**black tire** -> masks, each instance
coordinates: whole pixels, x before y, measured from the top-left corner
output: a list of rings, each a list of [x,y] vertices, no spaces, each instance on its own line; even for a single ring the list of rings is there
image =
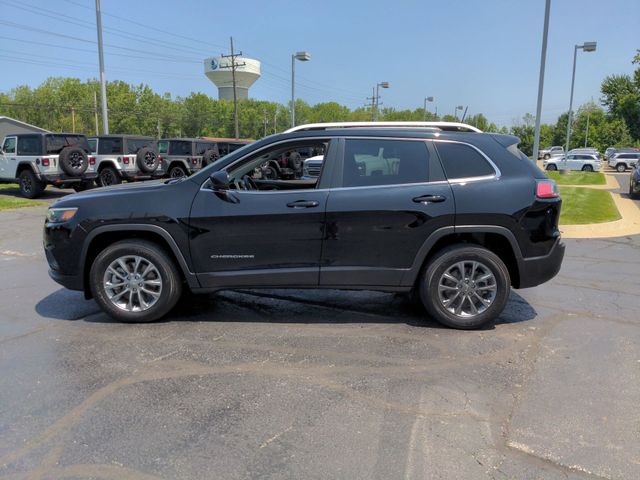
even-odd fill
[[[108,166],[100,170],[97,181],[98,185],[102,187],[121,184],[122,180],[115,168]]]
[[[78,176],[84,173],[88,167],[88,156],[86,152],[79,147],[67,146],[60,151],[59,156],[59,162],[60,166],[65,173],[73,177]]]
[[[582,171],[587,172],[592,172],[594,171],[592,166],[590,165],[585,165],[582,167]]]
[[[75,192],[81,192],[90,189],[93,185],[93,181],[80,181],[82,182],[75,183],[71,186]]]
[[[629,196],[630,198],[635,200],[640,198],[640,195],[634,191],[632,184],[630,182],[629,191]]]
[[[219,155],[216,149],[208,149],[210,150],[206,150],[203,154],[201,166],[203,168],[207,166],[215,161],[219,158]]]
[[[188,176],[188,174],[185,168],[181,165],[174,165],[169,169],[168,174],[170,178],[179,178],[183,177]]]
[[[167,252],[155,243],[144,240],[126,240],[112,244],[101,252],[92,264],[89,279],[91,291],[96,301],[103,311],[116,320],[123,322],[150,322],[160,319],[172,309],[180,298],[182,287],[182,283],[179,270]],[[157,300],[146,309],[142,309],[139,299],[142,289],[134,294],[131,290],[119,298],[129,297],[124,308],[118,307],[109,297],[106,284],[107,270],[111,264],[119,259],[136,256],[142,258],[140,265],[153,265],[154,282],[160,282]],[[126,265],[133,268],[134,260]],[[131,301],[132,310],[126,309]],[[111,279],[120,279],[112,274]],[[135,312],[136,303],[140,310]],[[125,273],[120,268],[119,273]],[[113,296],[118,297],[119,292]],[[120,287],[124,289],[130,287]]]
[[[557,171],[557,166],[554,164],[548,164],[546,168],[547,171]]]
[[[500,258],[492,252],[482,247],[468,244],[457,244],[445,248],[437,253],[429,262],[421,275],[419,287],[421,300],[430,317],[447,326],[459,329],[473,329],[482,327],[493,323],[503,311],[510,293],[510,276],[507,268]],[[495,286],[495,291],[492,298],[484,298],[491,303],[487,306],[482,301],[479,305],[476,298],[464,293],[476,289],[474,282],[465,282],[466,273],[460,276],[461,280],[459,284],[454,287],[450,285],[444,285],[443,295],[452,295],[442,301],[439,289],[440,282],[444,282],[444,274],[456,268],[462,262],[468,262],[463,264],[463,270],[467,271],[467,265],[471,271],[473,261],[479,265],[474,272],[478,275],[482,273],[481,277],[471,277],[471,272],[468,272],[470,278],[487,284],[477,287],[481,296],[492,295],[488,288]],[[460,314],[456,314],[457,305],[469,306],[472,298],[475,305],[485,309],[466,317],[462,308]],[[449,311],[443,303],[452,299],[453,312]],[[480,279],[489,272],[493,276],[488,280]]]
[[[620,163],[616,165],[616,170],[621,173],[625,172],[626,170],[626,165],[624,163]]]
[[[158,167],[160,163],[157,153],[153,149],[148,147],[144,147],[139,150],[136,155],[136,163],[138,167],[142,172],[147,173],[153,173]]]
[[[550,154],[545,154],[544,157],[545,160],[550,158]]]
[[[18,179],[19,188],[20,192],[23,197],[31,199],[39,197],[43,192],[46,186],[44,183],[39,180],[31,169],[25,169],[19,174]]]

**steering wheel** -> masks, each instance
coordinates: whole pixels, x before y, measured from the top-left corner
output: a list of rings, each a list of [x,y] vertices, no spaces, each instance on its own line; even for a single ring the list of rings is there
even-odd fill
[[[256,183],[252,177],[248,174],[245,174],[241,179],[241,184],[244,190],[258,190],[258,187]]]

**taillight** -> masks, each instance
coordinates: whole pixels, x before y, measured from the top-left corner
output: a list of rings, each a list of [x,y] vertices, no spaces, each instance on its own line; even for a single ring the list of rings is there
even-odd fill
[[[163,158],[162,156],[158,156],[159,163],[162,163],[163,162]]]
[[[536,197],[542,199],[556,198],[559,197],[558,189],[555,181],[551,180],[537,180],[536,187]]]
[[[123,163],[125,164],[129,164],[129,157],[125,156],[123,158]]]
[[[89,159],[89,165],[95,165],[96,161],[96,158],[92,156],[89,156],[88,161]]]
[[[42,166],[48,167],[50,164],[50,159],[48,158],[42,158]]]

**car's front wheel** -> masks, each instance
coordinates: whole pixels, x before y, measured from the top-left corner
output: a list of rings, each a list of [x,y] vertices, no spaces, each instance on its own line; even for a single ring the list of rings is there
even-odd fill
[[[24,169],[20,174],[18,178],[19,188],[20,192],[23,197],[31,199],[39,197],[43,192],[45,188],[45,184],[37,179],[36,175],[29,169]]]
[[[185,168],[179,165],[174,165],[176,166],[171,167],[168,173],[170,178],[179,178],[187,176],[188,174]]]
[[[143,240],[121,241],[109,246],[98,255],[90,269],[90,285],[93,296],[103,311],[117,320],[125,322],[150,322],[161,318],[173,308],[180,297],[182,288],[180,274],[175,264],[166,252],[156,244]]]
[[[464,244],[457,244],[446,248],[437,253],[427,265],[420,280],[420,297],[429,315],[442,324],[459,329],[475,329],[494,322],[504,309],[510,293],[510,278],[508,270],[503,261],[491,251],[479,246]]]

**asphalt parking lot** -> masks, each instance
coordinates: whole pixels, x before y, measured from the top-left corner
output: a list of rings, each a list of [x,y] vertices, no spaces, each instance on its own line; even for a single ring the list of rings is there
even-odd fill
[[[402,296],[371,292],[302,291],[232,291],[184,300],[167,321],[144,325],[115,324],[79,293],[66,291],[49,279],[41,245],[42,207],[0,212],[0,478],[195,479],[209,478],[482,479],[553,479],[640,478],[640,237],[594,240],[569,240],[563,271],[550,283],[533,289],[516,291],[494,329],[466,332],[438,327]]]

